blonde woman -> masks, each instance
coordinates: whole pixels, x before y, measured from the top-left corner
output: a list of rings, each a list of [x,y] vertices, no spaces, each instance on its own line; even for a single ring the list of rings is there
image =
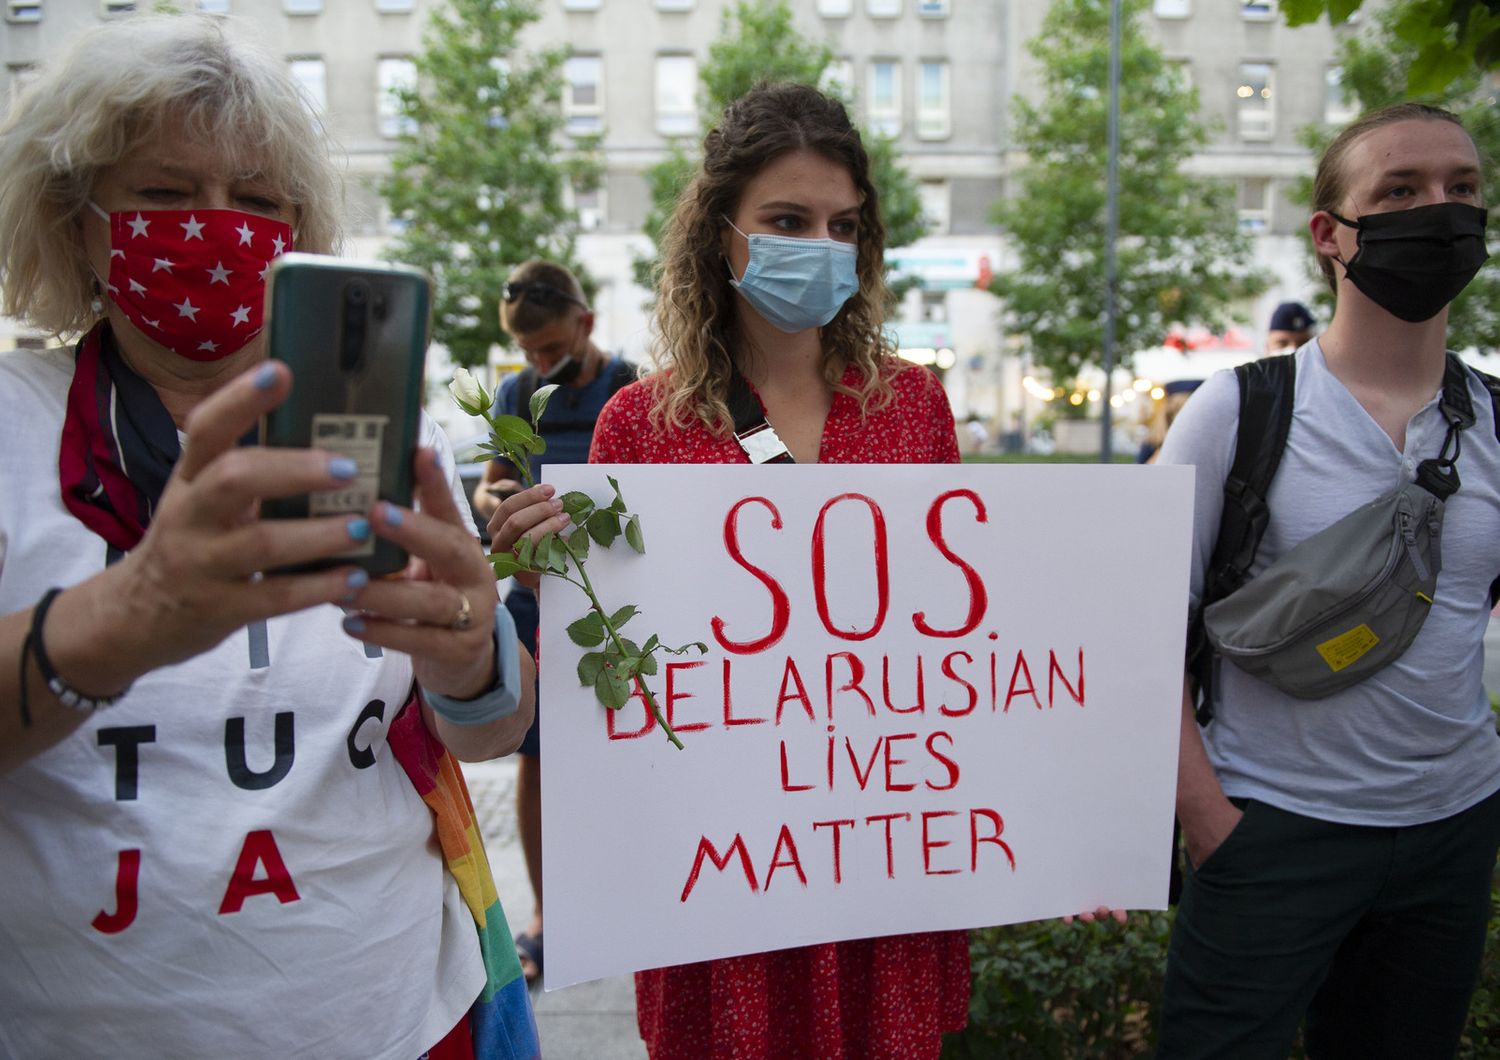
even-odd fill
[[[498,903],[480,932],[439,850],[433,796],[458,782],[428,766],[509,752],[532,717],[530,660],[495,630],[493,577],[466,521],[442,434],[425,422],[415,470],[420,511],[382,502],[366,515],[272,524],[255,518],[258,499],[338,487],[356,473],[352,461],[321,450],[265,450],[238,443],[296,384],[285,367],[268,362],[260,322],[265,269],[281,250],[329,251],[336,243],[336,181],[324,138],[281,61],[242,43],[225,21],[187,16],[114,21],[85,35],[34,82],[0,128],[0,276],[5,312],[58,335],[81,336],[73,347],[0,355],[0,907],[0,1054],[8,1056],[335,1056],[391,1058],[537,1055],[534,1024]],[[340,555],[375,534],[401,544],[417,559],[406,578],[375,583],[348,562],[315,573],[263,576],[257,572]]]

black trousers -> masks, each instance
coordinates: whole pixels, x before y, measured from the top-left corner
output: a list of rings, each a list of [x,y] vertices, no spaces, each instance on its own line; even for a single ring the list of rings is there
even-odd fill
[[[1397,828],[1331,824],[1247,800],[1242,821],[1198,870],[1189,868],[1169,947],[1158,1057],[1162,1060],[1193,1058],[1285,1058],[1305,1015],[1304,1043],[1311,1058],[1445,1058],[1453,1056],[1465,1022],[1485,941],[1491,880],[1500,839],[1499,792],[1469,809],[1435,823]]]

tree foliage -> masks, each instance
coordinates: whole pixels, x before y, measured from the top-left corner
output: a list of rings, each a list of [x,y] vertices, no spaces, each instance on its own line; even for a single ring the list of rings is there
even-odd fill
[[[1493,70],[1500,66],[1500,0],[1421,0],[1396,5],[1401,13],[1393,19],[1385,10],[1376,16],[1410,52],[1404,71],[1407,91],[1419,96],[1446,92],[1452,84],[1477,70]],[[1363,6],[1364,0],[1281,0],[1281,9],[1291,27],[1306,24],[1326,15],[1332,24],[1345,22]]]
[[[563,204],[564,179],[571,177],[580,187],[597,178],[597,166],[589,142],[571,157],[559,159],[563,50],[537,51],[517,48],[518,33],[537,16],[534,0],[449,0],[433,10],[415,65],[419,84],[395,93],[405,127],[389,178],[380,188],[402,230],[387,252],[389,257],[426,268],[435,279],[434,336],[460,365],[484,364],[491,346],[510,342],[497,323],[496,300],[510,269],[530,257],[541,256],[581,271],[573,253],[576,218]]]
[[[1107,0],[1056,0],[1029,49],[1041,65],[1042,95],[1039,102],[1015,101],[1015,143],[1028,157],[1019,174],[1019,193],[998,203],[993,214],[1014,247],[1014,265],[996,277],[990,288],[1005,301],[1008,328],[1027,340],[1035,360],[1062,382],[1100,361],[1104,333],[1109,7]],[[1139,20],[1146,0],[1125,0],[1122,10],[1121,98],[1129,101],[1120,115],[1116,320],[1116,348],[1127,362],[1130,351],[1160,343],[1172,323],[1222,327],[1231,304],[1262,289],[1264,280],[1250,271],[1251,240],[1239,230],[1234,189],[1226,182],[1185,175],[1181,164],[1206,142],[1206,132],[1196,117],[1197,99],[1178,73],[1142,35]]]
[[[1479,149],[1486,189],[1500,188],[1500,115],[1496,113],[1495,92],[1482,72],[1471,66],[1434,94],[1412,94],[1408,73],[1420,60],[1422,45],[1409,38],[1403,30],[1421,10],[1432,6],[1431,0],[1396,0],[1376,15],[1364,32],[1345,39],[1339,53],[1343,91],[1358,114],[1406,100],[1419,100],[1456,111]],[[1477,348],[1489,352],[1500,346],[1500,276],[1492,265],[1482,271],[1450,307],[1448,343],[1456,349]],[[1339,130],[1328,126],[1312,126],[1302,132],[1303,141],[1319,156]],[[1293,189],[1293,199],[1310,206],[1312,196],[1312,178],[1301,179]],[[1322,282],[1309,241],[1310,271]],[[1325,286],[1319,300],[1327,306],[1333,301]]]
[[[657,247],[677,199],[696,171],[702,135],[716,124],[725,107],[760,82],[788,81],[822,87],[851,105],[847,86],[823,83],[835,55],[829,46],[810,41],[795,28],[792,11],[786,0],[737,0],[723,12],[720,35],[709,45],[707,61],[698,73],[703,90],[700,112],[700,131],[690,151],[682,142],[674,143],[665,159],[645,171],[652,202],[642,229]],[[927,231],[915,179],[902,167],[894,140],[863,129],[862,137],[871,159],[871,176],[880,198],[888,249],[915,242]],[[656,261],[654,253],[633,263],[637,282],[650,290]]]

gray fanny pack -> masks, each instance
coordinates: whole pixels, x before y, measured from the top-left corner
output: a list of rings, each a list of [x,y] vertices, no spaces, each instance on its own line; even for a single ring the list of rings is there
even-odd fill
[[[1448,378],[1440,408],[1449,427],[1440,455],[1419,464],[1416,479],[1362,506],[1319,533],[1303,541],[1238,590],[1204,609],[1205,634],[1218,656],[1293,697],[1320,699],[1352,686],[1400,657],[1418,634],[1432,606],[1441,565],[1440,543],[1445,501],[1460,487],[1457,469],[1461,431],[1475,422],[1464,379]],[[1450,405],[1449,393],[1461,391]]]

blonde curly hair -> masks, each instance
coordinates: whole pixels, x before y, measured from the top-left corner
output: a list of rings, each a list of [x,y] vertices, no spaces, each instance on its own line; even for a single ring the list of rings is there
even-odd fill
[[[867,153],[842,103],[809,86],[787,83],[763,83],[727,106],[717,127],[705,136],[702,167],[679,199],[665,229],[658,273],[655,335],[650,352],[655,367],[651,421],[655,429],[686,428],[696,419],[720,437],[732,432],[733,422],[727,403],[730,379],[740,345],[734,290],[721,248],[728,217],[736,215],[744,189],[767,165],[793,151],[811,150],[846,168],[860,196],[856,269],[860,288],[821,331],[824,378],[834,390],[854,397],[866,413],[882,408],[895,397],[889,381],[897,366],[894,345],[882,330],[886,292],[883,273],[884,229]],[[854,390],[841,384],[842,372],[850,363],[859,369],[862,381]]]
[[[265,180],[294,206],[295,249],[329,254],[337,248],[341,185],[329,154],[329,139],[299,86],[276,57],[242,39],[232,20],[198,14],[138,17],[107,23],[81,36],[14,100],[0,131],[0,158],[5,159],[5,179],[0,185],[0,309],[59,337],[86,331],[100,316],[93,306],[95,283],[83,246],[80,219],[99,175],[176,120],[193,140],[216,147],[234,172]]]

